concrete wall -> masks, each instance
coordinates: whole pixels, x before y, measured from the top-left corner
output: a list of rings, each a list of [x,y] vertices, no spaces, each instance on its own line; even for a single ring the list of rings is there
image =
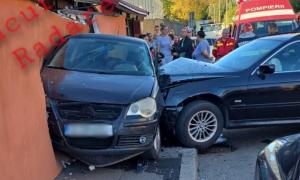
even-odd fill
[[[0,173],[1,179],[10,180],[47,180],[53,179],[59,173],[60,168],[55,159],[49,136],[47,124],[47,120],[45,108],[45,97],[40,76],[40,70],[41,62],[33,48],[36,43],[40,42],[48,48],[50,47],[49,36],[52,32],[51,26],[56,25],[62,34],[69,34],[65,27],[68,21],[63,19],[52,13],[47,12],[25,0],[1,0],[0,13],[1,17],[0,24],[0,74],[1,72],[0,81]],[[23,69],[12,53],[15,50],[22,47],[28,51],[32,63],[25,62],[25,65]],[[26,8],[30,5],[39,16],[28,23],[19,12],[23,11],[30,18],[31,12]],[[10,31],[15,30],[15,32],[9,32],[5,25],[8,25]],[[40,47],[38,52],[41,54],[41,44],[35,48]]]

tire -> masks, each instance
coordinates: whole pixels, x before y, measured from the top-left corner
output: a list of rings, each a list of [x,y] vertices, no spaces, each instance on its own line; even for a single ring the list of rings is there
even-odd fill
[[[159,125],[156,132],[155,138],[152,144],[151,149],[147,151],[142,155],[143,159],[151,160],[155,160],[159,159],[159,155],[161,150],[161,137]]]
[[[223,115],[219,108],[215,105],[207,101],[194,101],[185,106],[178,119],[176,123],[176,130],[175,128],[176,136],[180,142],[187,147],[196,148],[200,150],[204,150],[214,144],[220,135],[222,131],[224,126],[224,122]]]

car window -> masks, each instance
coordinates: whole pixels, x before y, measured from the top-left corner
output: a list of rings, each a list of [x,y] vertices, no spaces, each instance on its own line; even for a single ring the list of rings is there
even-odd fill
[[[85,39],[81,38],[74,38],[69,40],[67,44],[58,52],[49,64],[48,67],[57,68],[61,68],[69,70],[80,71],[95,73],[111,74],[130,75],[153,75],[153,68],[148,48],[146,45],[137,44],[129,42],[122,42],[114,40]]]
[[[287,72],[300,71],[300,42],[296,42],[288,46],[283,49],[269,60],[266,64],[271,64],[275,65],[275,72]]]
[[[208,38],[207,40],[210,46],[213,46],[214,45],[216,40],[211,38]]]
[[[272,40],[268,39],[259,39],[251,42],[235,50],[222,58],[215,63],[217,65],[225,68],[229,68],[235,71],[243,70],[247,69],[256,63],[282,43],[281,41]]]
[[[280,20],[278,21],[269,21],[255,22],[251,23],[253,31],[252,30],[251,34],[249,32],[245,34],[244,31],[244,24],[240,25],[240,38],[244,38],[244,36],[247,36],[249,38],[250,35],[255,36],[256,38],[268,36],[269,35],[268,31],[268,27],[270,23],[274,23],[277,25],[279,34],[284,34],[289,33],[295,31],[298,27],[297,23],[294,23],[296,22],[292,20],[284,21]]]

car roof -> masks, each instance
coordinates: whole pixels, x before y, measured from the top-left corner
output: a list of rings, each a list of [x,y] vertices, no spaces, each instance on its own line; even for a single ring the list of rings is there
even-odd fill
[[[267,36],[260,39],[273,40],[284,41],[288,41],[293,39],[298,40],[296,39],[300,39],[300,33],[289,33],[291,34],[286,34],[271,36]]]
[[[102,34],[86,33],[82,33],[84,34],[79,34],[72,36],[70,36],[70,38],[74,38],[91,39],[100,39],[104,40],[119,41],[131,43],[137,43],[144,44],[146,43],[145,40],[137,38],[125,36],[110,35]]]

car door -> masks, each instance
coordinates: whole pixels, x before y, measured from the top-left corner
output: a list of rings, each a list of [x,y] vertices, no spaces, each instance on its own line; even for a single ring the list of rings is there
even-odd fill
[[[275,64],[275,72],[272,74],[268,74],[261,76],[257,75],[257,71],[253,72],[249,79],[247,98],[247,104],[246,109],[247,119],[262,121],[281,120],[300,120],[300,41],[296,41],[287,45],[281,49],[269,58],[264,64]],[[279,123],[285,123],[284,121]]]

